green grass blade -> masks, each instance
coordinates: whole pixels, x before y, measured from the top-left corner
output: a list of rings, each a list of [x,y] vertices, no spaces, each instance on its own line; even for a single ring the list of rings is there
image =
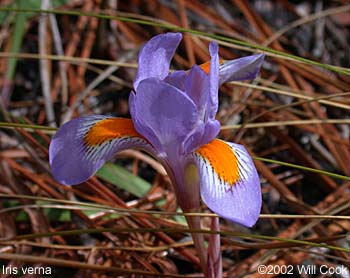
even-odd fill
[[[151,185],[147,182],[141,178],[132,174],[128,171],[122,167],[111,163],[107,163],[97,172],[97,176],[101,178],[134,195],[140,198],[144,196],[148,192],[151,187]]]
[[[12,36],[12,40],[10,50],[11,53],[19,53],[22,43],[25,31],[25,26],[27,15],[24,13],[16,13],[15,18],[14,27]],[[17,63],[17,59],[15,58],[9,58],[8,61],[8,65],[6,75],[6,79],[10,81],[13,79]],[[29,2],[24,0],[20,0],[18,1],[17,2],[17,6],[20,10],[21,9],[29,8],[28,3]]]

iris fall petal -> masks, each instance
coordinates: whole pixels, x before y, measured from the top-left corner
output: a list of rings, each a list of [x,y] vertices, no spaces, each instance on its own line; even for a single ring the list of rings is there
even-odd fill
[[[200,188],[202,199],[210,209],[224,218],[249,227],[253,226],[256,222],[259,216],[261,207],[261,191],[259,177],[252,160],[246,149],[241,145],[214,139],[213,141],[197,150],[194,156],[196,160],[201,180],[200,183]]]
[[[61,127],[52,139],[49,148],[49,156],[53,177],[62,184],[73,185],[83,182],[93,175],[99,168],[117,152],[129,148],[139,148],[150,149],[151,147],[143,137],[137,133],[130,119],[114,118],[98,115],[92,116],[85,116],[74,119],[68,122]]]

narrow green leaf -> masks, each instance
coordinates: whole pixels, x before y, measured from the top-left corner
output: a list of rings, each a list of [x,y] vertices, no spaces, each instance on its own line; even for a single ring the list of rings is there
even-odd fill
[[[16,13],[15,19],[15,23],[13,31],[12,40],[10,50],[11,53],[16,53],[20,52],[20,50],[25,30],[25,24],[27,16],[26,14],[22,13]],[[8,80],[12,80],[13,78],[17,62],[17,58],[9,58],[8,62],[8,66],[6,74],[6,79]],[[27,2],[23,0],[20,0],[17,2],[18,8],[30,8],[27,6]]]
[[[6,8],[6,11],[0,13],[0,25],[2,25],[5,21],[9,15],[11,11],[11,9],[15,9],[20,8],[20,9],[25,8],[30,9],[37,10],[41,8],[41,1],[35,0],[19,0],[17,1],[12,1],[15,3],[11,3],[7,5],[4,5],[3,8]],[[55,8],[66,4],[70,1],[68,0],[52,0],[51,3],[52,7]],[[28,18],[36,15],[36,12],[27,12],[29,13],[25,13],[26,18]],[[22,1],[22,3],[18,2]]]
[[[136,196],[141,197],[147,193],[152,186],[147,182],[141,178],[132,174],[128,171],[122,167],[111,163],[107,163],[98,171],[97,176]]]
[[[10,50],[11,53],[19,53],[21,48],[22,43],[25,31],[25,24],[27,19],[35,14],[35,12],[31,13],[27,13],[17,12],[14,19],[14,25]],[[8,6],[8,8],[31,10],[31,9],[35,10],[40,9],[41,5],[41,1],[33,0],[18,0],[13,4]],[[17,58],[9,58],[7,70],[6,75],[6,80],[12,81],[15,71],[17,63]],[[66,1],[62,0],[53,0],[53,7],[57,7],[57,6],[65,4]],[[7,15],[5,13],[1,13],[0,20],[1,24],[4,21]]]

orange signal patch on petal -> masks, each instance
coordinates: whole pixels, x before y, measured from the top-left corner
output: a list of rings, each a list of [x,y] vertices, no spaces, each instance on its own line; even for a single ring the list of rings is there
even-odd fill
[[[239,165],[237,157],[230,146],[221,140],[215,139],[214,140],[198,149],[197,151],[202,157],[208,161],[220,180],[229,185],[232,186],[239,181],[240,177],[239,169]]]
[[[137,133],[131,120],[130,119],[116,118],[107,118],[98,122],[89,129],[86,134],[84,138],[84,142],[89,146],[94,146],[99,145],[107,141],[123,137],[143,137]]]

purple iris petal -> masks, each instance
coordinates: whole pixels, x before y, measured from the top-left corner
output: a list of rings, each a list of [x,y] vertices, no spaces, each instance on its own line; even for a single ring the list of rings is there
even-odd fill
[[[62,184],[71,185],[82,183],[89,178],[108,160],[118,151],[125,149],[138,147],[142,147],[152,148],[141,138],[124,137],[106,141],[97,146],[87,146],[84,139],[90,128],[102,121],[111,117],[99,115],[81,117],[74,119],[68,122],[61,127],[52,139],[49,148],[49,158],[53,177]]]
[[[219,71],[219,83],[220,85],[226,82],[235,81],[239,81],[255,79],[259,72],[261,67],[264,60],[265,54],[256,54],[254,55],[248,56],[241,58],[225,62],[221,65]]]
[[[167,83],[177,88],[182,91],[185,91],[185,85],[187,77],[187,73],[183,70],[180,70],[176,71],[167,76],[164,80]]]
[[[218,87],[218,79],[215,80],[215,74],[217,77],[218,73],[215,64],[218,65],[217,54],[217,46],[214,42],[211,46],[212,65],[210,69],[209,76],[198,66],[194,65],[189,72],[186,81],[186,93],[193,101],[197,107],[198,113],[197,117],[198,123],[195,129],[188,136],[184,143],[185,153],[189,153],[206,144],[215,138],[219,132],[220,128],[219,122],[214,118],[216,111],[213,114],[211,102],[217,102],[217,91],[216,94],[216,98],[212,100],[212,90],[217,89]]]
[[[134,81],[134,86],[135,90],[136,90],[140,82],[145,79],[152,77],[160,79],[164,79],[168,74],[171,60],[174,54],[176,49],[182,38],[182,33],[166,33],[154,37],[146,43],[140,52],[138,62],[139,66],[137,75]]]
[[[204,145],[208,143],[214,139],[218,134],[220,130],[220,124],[217,120],[213,119],[210,119],[205,122],[201,122],[197,125],[195,130],[190,134],[188,136],[185,142],[184,143],[184,149],[186,154],[188,154],[194,151],[203,145]]]
[[[131,112],[132,117],[136,130],[146,138],[159,152],[161,156],[167,156],[171,159],[178,159],[181,154],[181,143],[193,130],[197,122],[197,110],[191,99],[181,91],[174,87],[162,81],[155,78],[149,78],[139,83],[136,94],[131,96],[129,100],[130,104],[133,108]]]
[[[209,50],[211,58],[210,65],[209,75],[210,81],[210,99],[208,102],[208,108],[209,118],[214,118],[217,112],[218,108],[218,103],[219,74],[219,63],[218,48],[218,44],[215,42],[211,42],[209,45]]]
[[[204,145],[208,143],[218,135],[220,131],[220,122],[214,119],[209,119],[206,123],[204,133],[205,133],[205,137],[203,141],[202,140],[202,145]]]
[[[196,104],[200,118],[204,119],[206,115],[207,102],[209,97],[209,77],[198,65],[194,65],[189,72],[186,81],[185,87],[186,93],[192,100]]]
[[[199,168],[201,179],[200,187],[202,199],[211,210],[224,218],[248,227],[254,226],[260,214],[262,200],[259,176],[252,160],[248,152],[242,145],[226,142],[233,150],[238,160],[240,177],[238,182],[233,185],[227,185],[222,180],[217,178],[213,169],[208,169],[208,166],[203,163],[199,164]],[[234,167],[231,171],[235,171]]]
[[[192,131],[192,132],[187,135],[186,139],[182,142],[181,143],[183,151],[184,154],[188,154],[194,151],[202,145],[203,140],[205,140],[205,126],[206,126],[203,121],[199,120],[198,119],[196,126]]]

